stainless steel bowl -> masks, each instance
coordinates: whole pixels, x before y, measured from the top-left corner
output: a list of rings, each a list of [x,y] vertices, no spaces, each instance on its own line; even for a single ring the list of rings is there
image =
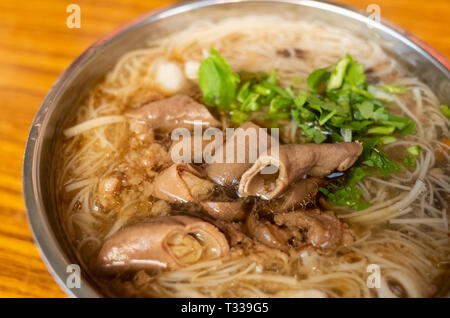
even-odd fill
[[[432,88],[443,103],[450,103],[450,62],[435,50],[406,31],[384,20],[379,24],[362,13],[345,6],[322,2],[295,0],[207,0],[205,1],[186,1],[158,11],[151,12],[132,21],[100,39],[75,60],[62,74],[55,83],[45,98],[33,122],[29,135],[23,163],[23,190],[28,216],[36,243],[46,264],[57,282],[70,297],[102,297],[102,293],[94,281],[82,272],[81,288],[67,288],[66,283],[68,275],[67,266],[77,262],[61,229],[55,206],[56,195],[53,189],[53,154],[59,150],[55,148],[56,137],[61,134],[62,125],[67,115],[71,114],[77,105],[87,94],[90,87],[113,66],[120,56],[126,52],[143,46],[147,39],[161,37],[174,31],[182,29],[192,21],[201,18],[217,19],[248,14],[276,14],[307,20],[321,20],[335,26],[349,30],[367,38],[376,39],[396,59],[400,61]]]

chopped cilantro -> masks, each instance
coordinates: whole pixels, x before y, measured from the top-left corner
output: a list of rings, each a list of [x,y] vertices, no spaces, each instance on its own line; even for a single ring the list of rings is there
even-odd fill
[[[199,70],[199,85],[203,93],[203,99],[206,105],[211,107],[216,106],[222,109],[228,109],[234,101],[236,96],[237,85],[240,81],[239,75],[232,72],[230,65],[227,62],[214,48],[211,48],[211,53],[209,57],[202,61]]]
[[[261,95],[251,92],[247,97],[242,104],[240,108],[240,110],[246,112],[251,111],[255,111],[259,110],[259,106],[258,102],[257,102],[260,96]]]
[[[239,125],[240,125],[245,122],[248,118],[249,117],[248,114],[239,110],[233,110],[230,112],[231,116],[231,121],[236,124]]]
[[[440,108],[442,112],[446,117],[450,118],[450,107],[447,105],[440,105]]]
[[[407,91],[405,87],[401,85],[382,85],[379,87],[389,93],[394,94],[401,94],[406,92]]]
[[[324,88],[327,80],[330,78],[331,72],[328,71],[328,66],[327,68],[323,68],[314,70],[308,77],[307,80],[308,87],[311,92],[318,92],[323,91]]]
[[[319,144],[325,141],[327,137],[326,136],[322,131],[314,127],[310,127],[310,126],[303,124],[298,125],[303,129],[303,132],[309,141],[315,141],[313,142]]]
[[[361,163],[373,168],[377,171],[380,176],[385,178],[389,177],[391,173],[395,173],[400,171],[400,168],[398,164],[388,158],[384,152],[377,148],[373,148],[370,152],[370,154],[368,158]]]
[[[415,167],[416,165],[416,157],[418,157],[419,156],[421,151],[421,147],[416,145],[417,146],[412,146],[407,148],[407,153],[408,151],[409,156],[403,158],[403,164],[407,167]]]
[[[374,104],[369,101],[364,101],[363,103],[355,105],[358,108],[359,112],[363,119],[369,119],[373,118],[374,112]]]
[[[347,67],[351,61],[351,58],[348,54],[346,57],[338,61],[335,66],[330,76],[327,86],[327,91],[331,90],[338,89],[342,86],[347,69]]]
[[[323,193],[326,197],[328,202],[334,205],[341,206],[347,206],[353,209],[358,210],[363,210],[369,207],[370,203],[362,201],[362,191],[356,187],[356,183],[358,182],[367,176],[370,176],[370,172],[360,167],[357,167],[352,169],[349,175],[343,184],[339,184],[332,182],[329,184],[327,188],[319,187],[319,191]]]
[[[394,134],[414,134],[416,124],[412,119],[388,113],[387,104],[395,100],[394,94],[406,93],[406,88],[400,85],[372,85],[367,83],[363,65],[347,55],[332,66],[314,70],[306,79],[307,90],[298,90],[292,86],[288,87],[281,87],[277,69],[267,73],[242,71],[238,74],[233,73],[228,63],[212,47],[210,56],[202,62],[199,72],[199,83],[206,105],[228,111],[232,122],[239,125],[251,118],[251,112],[263,112],[264,119],[271,121],[271,125],[275,127],[279,125],[279,120],[294,119],[300,128],[303,142],[321,143],[326,142],[349,142],[358,140],[363,142],[364,151],[352,170],[351,176],[369,173],[368,170],[373,170],[383,177],[387,177],[392,173],[400,171],[400,166],[392,160],[381,150],[380,146],[398,141]],[[360,202],[361,194],[350,177],[344,185],[339,185],[334,189],[328,188],[328,200],[336,204],[350,206],[356,209],[364,208],[368,203]],[[408,150],[408,155],[402,162],[407,166],[415,165],[415,159],[418,155],[416,147]],[[450,115],[449,106],[441,105],[440,109],[448,118]],[[344,197],[343,201],[331,198],[338,193]],[[298,80],[294,84],[301,84]]]
[[[364,66],[350,57],[351,60],[348,69],[347,73],[345,77],[345,82],[351,86],[352,87],[358,87],[365,84],[366,80],[366,76],[364,72]]]
[[[384,136],[379,138],[380,142],[380,143],[384,144],[388,144],[393,143],[397,141],[397,138],[396,138],[392,136]]]
[[[327,114],[323,113],[321,115],[318,121],[319,125],[322,126],[336,114],[336,110],[333,110]]]
[[[368,134],[387,135],[394,133],[395,127],[391,126],[375,126],[370,128],[367,131]]]

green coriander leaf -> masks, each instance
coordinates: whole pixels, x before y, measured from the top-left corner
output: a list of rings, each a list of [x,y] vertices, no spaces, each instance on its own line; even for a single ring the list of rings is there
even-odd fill
[[[259,106],[258,100],[260,96],[261,95],[251,92],[247,97],[240,108],[240,110],[246,112],[251,111],[255,111],[259,110],[260,104]]]
[[[353,121],[349,123],[342,126],[342,128],[350,128],[355,131],[359,131],[363,130],[368,126],[374,123],[373,122],[373,121],[368,120],[365,120],[361,121]]]
[[[314,141],[315,143],[319,144],[326,140],[326,135],[321,131],[320,130],[313,127],[309,127],[308,125],[300,124],[299,125],[302,129],[303,134],[309,139]]]
[[[404,158],[403,157],[402,163],[403,161],[404,166],[409,167],[415,167],[416,165],[416,159],[413,157],[408,156]]]
[[[365,170],[364,169],[360,167],[357,167],[352,170],[352,171],[349,178],[348,183],[353,184],[355,184],[367,176],[369,176],[371,175],[369,171]]]
[[[421,147],[417,145],[416,146],[412,146],[407,148],[407,152],[411,155],[409,156],[415,157],[419,156],[421,151]]]
[[[374,112],[374,104],[369,101],[364,101],[363,103],[356,105],[361,115],[364,119],[369,119],[373,118]]]
[[[441,105],[439,106],[443,114],[448,118],[450,118],[450,107],[447,105]]]
[[[313,139],[316,144],[319,144],[325,141],[327,137],[326,136],[326,135],[319,130],[313,128],[314,132],[313,135]]]
[[[412,134],[416,131],[415,130],[416,123],[411,120],[405,127],[400,130],[400,133],[404,135]]]
[[[374,111],[373,115],[373,119],[378,122],[381,121],[387,121],[388,119],[388,114],[385,108],[384,107],[380,107]]]
[[[357,87],[364,84],[366,81],[366,76],[364,72],[364,66],[358,62],[352,59],[348,67],[348,69],[347,73],[345,77],[345,82],[349,84],[351,86]]]
[[[272,114],[277,112],[280,110],[287,110],[292,105],[292,101],[283,97],[279,96],[278,96],[273,99],[272,100],[270,104],[269,113]]]
[[[318,120],[320,126],[322,126],[336,114],[336,110],[334,110],[332,111],[327,114],[324,113],[320,116],[319,121]]]
[[[393,133],[395,129],[395,127],[391,126],[375,126],[373,127],[372,127],[367,130],[367,134],[388,135],[389,135]]]
[[[416,123],[409,118],[407,118],[391,114],[388,114],[388,120],[386,121],[380,121],[380,123],[384,125],[393,126],[397,129],[398,129],[400,133],[405,135],[414,133]]]
[[[331,132],[331,138],[332,142],[336,143],[339,142],[344,142],[343,137],[335,131],[333,129]]]
[[[327,70],[330,68],[326,67],[328,68],[323,68],[314,70],[308,77],[307,80],[308,87],[311,92],[317,92],[322,91],[325,86],[322,85],[327,81],[331,74],[332,73]],[[323,88],[318,90],[316,89],[320,87],[321,86],[323,86]]]
[[[261,82],[261,85],[273,91],[283,97],[289,99],[291,98],[290,94],[285,90],[278,86],[269,82]]]
[[[398,172],[402,169],[394,162],[387,157],[385,153],[380,150],[376,148],[372,148],[370,152],[368,159],[363,161],[363,164],[374,168],[382,177],[387,178],[391,173]]]
[[[407,124],[403,122],[394,121],[384,120],[383,120],[379,122],[379,123],[386,126],[390,126],[395,128],[399,130],[400,130],[406,127],[407,125]]]
[[[307,98],[307,102],[310,104],[307,106],[317,110],[321,113],[322,113],[322,109],[329,111],[336,111],[336,114],[341,115],[346,115],[347,113],[346,109],[340,105],[339,105],[331,100],[325,98],[320,95],[316,94],[317,95],[309,95]]]
[[[268,88],[258,84],[257,84],[253,86],[253,91],[258,94],[260,95],[267,96],[271,94],[272,92],[273,91]]]
[[[421,151],[421,147],[417,145],[416,146],[412,146],[407,148],[407,153],[408,151],[409,156],[403,158],[403,164],[407,167],[415,167],[416,165],[416,157],[418,157],[419,156]]]
[[[353,86],[349,89],[351,89],[351,91],[357,94],[366,99],[373,99],[375,98],[370,92],[363,89],[358,88],[358,87]]]
[[[305,108],[301,107],[303,108],[297,108],[292,110],[291,113],[292,117],[299,123],[302,123],[309,122],[313,121],[315,117],[314,113]]]
[[[373,85],[369,85],[368,88],[368,92],[375,98],[379,100],[381,100],[385,102],[391,102],[395,99],[393,95],[388,93],[380,88]]]
[[[307,98],[307,94],[304,92],[300,91],[298,95],[294,98],[294,102],[297,108],[298,107],[302,107],[306,102]]]
[[[233,110],[230,112],[231,116],[231,121],[235,124],[240,125],[246,121],[247,121],[248,117],[250,116],[244,112],[241,111],[236,109],[237,110]]]
[[[343,128],[345,120],[345,118],[340,116],[333,116],[328,124],[338,128]]]
[[[380,88],[389,93],[394,94],[401,94],[406,92],[407,91],[406,87],[405,87],[401,85],[380,85]]]
[[[350,91],[347,89],[339,89],[341,90],[336,90],[328,91],[327,94],[330,99],[331,100],[341,106],[343,110],[346,114],[350,114],[351,113],[350,104]]]
[[[383,136],[379,138],[380,142],[380,143],[384,144],[388,144],[393,143],[397,141],[397,138],[396,138],[392,136]]]
[[[248,81],[244,83],[239,90],[239,91],[237,95],[236,100],[240,102],[241,103],[243,103],[250,93],[250,89],[251,81]]]
[[[341,87],[346,73],[347,67],[351,61],[351,58],[348,54],[346,57],[338,61],[335,66],[332,72],[328,81],[327,87],[327,91],[338,89]]]
[[[236,96],[237,85],[240,81],[240,77],[235,73],[233,73],[230,66],[224,58],[213,48],[211,48],[211,55],[202,62],[199,69],[199,85],[203,95],[203,99],[206,105],[212,107],[217,107],[221,109],[228,109],[234,101]]]
[[[353,209],[358,210],[362,210],[368,208],[370,205],[370,203],[362,201],[362,191],[356,187],[356,183],[366,177],[371,173],[359,167],[356,168],[352,169],[350,174],[344,184],[340,184],[332,183],[328,186],[328,189],[322,187],[318,189],[327,197],[327,201],[334,205],[341,206],[347,206]]]
[[[278,70],[274,69],[276,70],[272,70],[266,78],[265,81],[266,82],[273,85],[278,86]]]
[[[295,99],[296,97],[296,96],[294,92],[292,87],[287,87],[285,90],[288,95],[289,95],[291,99]]]

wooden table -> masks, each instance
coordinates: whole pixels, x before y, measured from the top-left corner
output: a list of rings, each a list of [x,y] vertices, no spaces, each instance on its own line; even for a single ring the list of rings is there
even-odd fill
[[[175,2],[171,0],[78,0],[74,1],[42,0],[1,0],[0,5],[0,297],[66,297],[47,270],[33,241],[27,220],[22,195],[22,185],[21,178],[22,158],[30,124],[44,96],[61,72],[82,52],[99,37],[131,19],[151,10]],[[429,0],[425,2],[421,0],[346,0],[342,2],[364,9],[373,2],[380,6],[383,17],[407,29],[433,46],[446,56],[450,58],[450,4],[449,0]],[[67,16],[66,9],[69,3],[77,3],[81,9],[81,29],[69,29],[66,25]]]

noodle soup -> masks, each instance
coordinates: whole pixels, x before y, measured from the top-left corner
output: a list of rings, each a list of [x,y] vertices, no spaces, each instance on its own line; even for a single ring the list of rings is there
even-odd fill
[[[197,21],[188,28],[164,38],[150,41],[147,48],[128,52],[91,92],[67,123],[59,147],[55,177],[58,193],[58,212],[64,230],[81,264],[110,296],[153,297],[428,297],[438,295],[447,288],[449,252],[447,215],[449,196],[449,120],[440,108],[440,102],[429,87],[410,75],[377,44],[325,24],[286,20],[272,16],[248,16],[219,22]],[[173,141],[170,134],[174,127],[189,125],[190,116],[224,131],[228,128],[279,128],[280,155],[274,158],[269,150],[260,149],[256,162],[207,164],[174,163],[171,156]],[[267,162],[277,165],[278,173],[262,178],[258,168]],[[215,151],[231,139],[215,139]],[[370,272],[381,274],[370,283]]]

